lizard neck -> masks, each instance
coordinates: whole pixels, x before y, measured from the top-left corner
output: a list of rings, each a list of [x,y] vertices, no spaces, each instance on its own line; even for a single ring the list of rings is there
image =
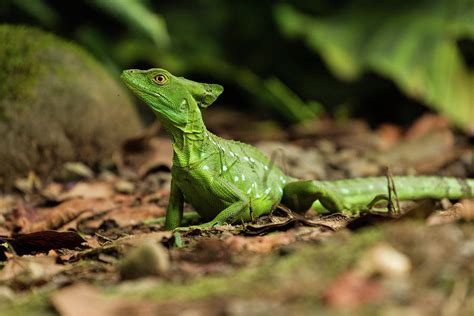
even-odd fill
[[[189,118],[184,126],[179,126],[167,121],[162,121],[163,126],[171,140],[174,154],[173,163],[177,164],[180,166],[187,166],[201,159],[203,150],[205,153],[209,140],[209,133],[205,126],[201,115],[194,115]]]

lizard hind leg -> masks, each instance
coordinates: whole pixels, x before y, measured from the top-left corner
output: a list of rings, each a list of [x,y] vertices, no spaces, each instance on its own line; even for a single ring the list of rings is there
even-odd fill
[[[293,211],[302,214],[309,210],[315,201],[319,200],[322,205],[328,210],[332,212],[341,211],[345,209],[342,197],[333,190],[323,183],[321,182],[310,180],[305,181],[296,181],[285,185],[283,192],[282,203]]]

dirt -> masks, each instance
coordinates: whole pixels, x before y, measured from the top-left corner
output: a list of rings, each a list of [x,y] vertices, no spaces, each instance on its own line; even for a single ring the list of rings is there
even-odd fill
[[[284,208],[248,224],[219,226],[201,231],[175,232],[163,231],[163,220],[169,194],[170,145],[166,138],[148,135],[127,143],[115,166],[79,172],[79,180],[37,184],[33,179],[23,179],[23,186],[13,194],[0,196],[0,234],[3,241],[0,257],[4,265],[0,273],[0,315],[114,315],[118,314],[169,315],[183,314],[206,315],[360,314],[464,315],[474,314],[474,201],[423,201],[403,203],[397,212],[375,212],[357,216],[346,214],[319,215],[313,212],[300,216]],[[462,136],[454,134],[449,128],[425,119],[426,126],[407,131],[395,126],[374,131],[357,121],[343,126],[328,122],[316,122],[311,126],[280,129],[280,138],[256,145],[271,152],[279,148],[289,151],[276,161],[290,174],[303,174],[330,179],[359,175],[385,174],[386,156],[392,158],[390,165],[395,173],[424,173],[463,176],[472,176],[472,149]],[[190,206],[185,207],[189,224],[197,222]],[[209,125],[218,134],[220,125]],[[436,159],[427,158],[437,152]]]

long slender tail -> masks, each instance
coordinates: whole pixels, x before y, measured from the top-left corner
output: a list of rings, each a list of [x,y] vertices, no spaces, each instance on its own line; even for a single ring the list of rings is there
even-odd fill
[[[360,210],[370,205],[375,198],[388,197],[390,193],[400,200],[414,200],[426,198],[440,199],[444,198],[455,199],[474,197],[474,179],[464,179],[449,177],[423,176],[396,176],[391,178],[385,177],[375,177],[330,181],[294,181],[286,184],[281,202],[296,212],[306,212],[311,206],[318,210],[325,211]]]
[[[450,177],[424,176],[393,176],[394,189],[399,200],[414,200],[428,198],[440,199],[445,198],[453,199],[468,198],[474,197],[474,179],[465,179]],[[347,202],[352,205],[366,205],[371,202],[374,197],[378,195],[388,194],[389,188],[388,182],[390,178],[384,177],[371,177],[367,178],[361,178],[331,181],[322,181],[321,183],[329,189],[333,190]]]

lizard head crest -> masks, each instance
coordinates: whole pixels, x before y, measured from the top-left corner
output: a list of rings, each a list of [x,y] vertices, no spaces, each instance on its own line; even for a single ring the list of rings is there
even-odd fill
[[[140,70],[132,69],[123,71],[121,78],[139,98],[146,102],[159,117],[168,121],[177,126],[182,126],[193,120],[196,116],[200,116],[200,112],[199,108],[205,108],[212,104],[223,91],[223,87],[217,84],[213,84],[201,83],[189,80],[182,77],[176,77],[166,70],[158,68],[154,68],[147,70]]]

